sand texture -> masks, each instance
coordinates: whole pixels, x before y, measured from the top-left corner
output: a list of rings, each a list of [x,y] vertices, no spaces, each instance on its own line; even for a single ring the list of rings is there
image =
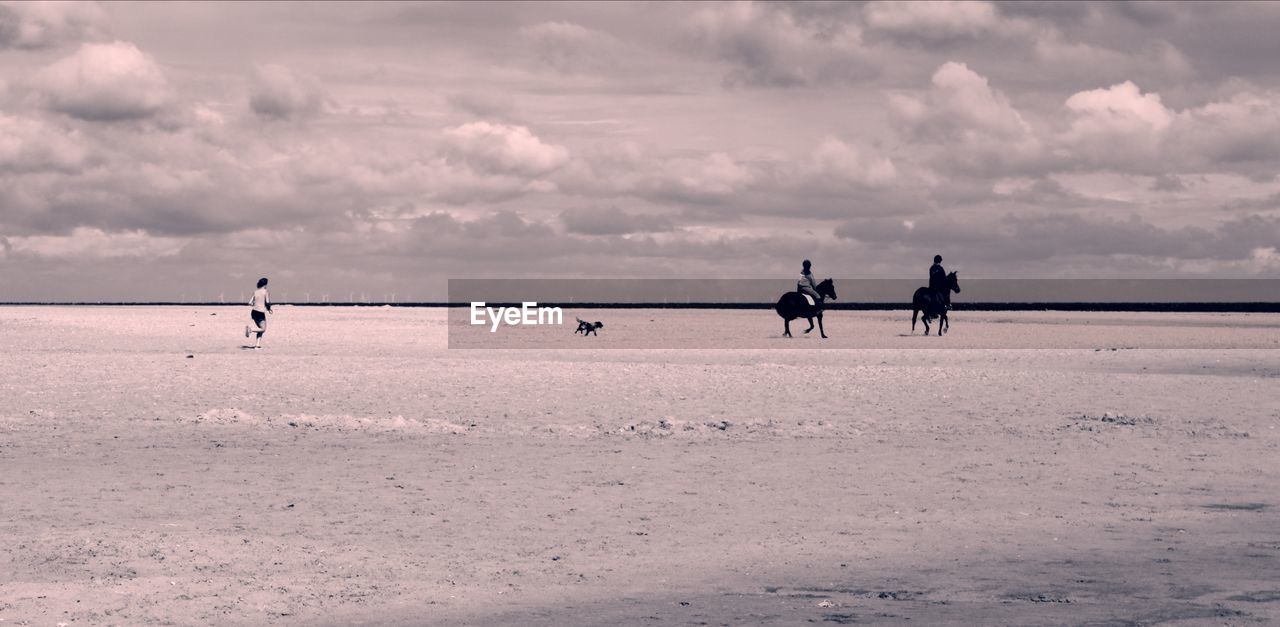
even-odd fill
[[[781,339],[781,321],[769,311],[592,311],[582,317],[607,322],[599,337],[583,339],[562,328],[564,349],[469,350],[447,349],[449,317],[442,310],[279,307],[259,352],[242,349],[245,308],[122,308],[6,307],[0,318],[0,624],[502,624],[507,625],[664,624],[1266,624],[1280,615],[1280,315],[957,313],[945,338],[911,336],[901,312],[832,312],[826,325],[833,339]],[[533,336],[509,335],[512,349]],[[692,330],[715,328],[714,342]]]

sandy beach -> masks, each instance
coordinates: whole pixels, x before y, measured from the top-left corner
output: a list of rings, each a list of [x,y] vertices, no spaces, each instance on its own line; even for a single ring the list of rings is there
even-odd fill
[[[260,352],[243,349],[243,307],[0,307],[0,624],[533,624],[1262,624],[1280,619],[1280,314],[956,313],[945,338],[912,336],[902,312],[832,312],[826,321],[831,340],[780,338],[782,322],[769,311],[591,311],[589,318],[607,321],[599,337],[583,339],[561,328],[565,348],[450,350],[450,316],[433,309],[278,307]]]

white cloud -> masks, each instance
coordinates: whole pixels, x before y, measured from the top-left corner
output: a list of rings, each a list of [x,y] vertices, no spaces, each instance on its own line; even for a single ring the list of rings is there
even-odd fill
[[[1280,148],[1273,139],[1280,130],[1280,93],[1239,92],[1226,99],[1181,111],[1172,110],[1165,106],[1159,94],[1141,91],[1135,84],[1127,81],[1109,88],[1080,92],[1067,99],[1065,106],[1070,113],[1070,126],[1057,140],[1060,147],[1081,165],[1157,175],[1173,173],[1208,172],[1236,168],[1247,173],[1273,172],[1280,158]]]
[[[118,41],[111,43],[83,43],[76,52],[42,69],[35,78],[35,84],[51,109],[83,120],[104,121],[145,118],[157,113],[170,103],[172,97],[169,85],[159,66],[151,56],[141,51],[132,43]]]
[[[754,159],[724,151],[711,151],[693,155],[664,153],[629,142],[579,152],[573,161],[554,177],[564,194],[593,197],[613,202],[625,197],[646,208],[657,207],[683,214],[673,225],[684,225],[692,216],[725,225],[748,216],[793,216],[804,212],[817,220],[848,215],[854,205],[859,212],[879,212],[902,206],[903,177],[892,159],[874,149],[828,135],[809,150],[756,155]]]
[[[1163,104],[1159,95],[1152,93],[1143,94],[1135,84],[1129,81],[1106,88],[1080,92],[1071,96],[1064,104],[1067,108],[1101,124],[1123,127],[1139,126],[1154,131],[1162,131],[1168,128],[1172,122],[1174,116]]]
[[[892,160],[884,157],[866,154],[857,148],[833,137],[825,137],[804,164],[805,183],[838,187],[853,185],[877,186],[886,184],[895,180],[898,174]]]
[[[726,152],[718,151],[692,156],[661,154],[632,143],[624,143],[605,150],[590,151],[575,159],[555,178],[566,192],[606,197],[631,196],[659,202],[685,202],[700,203],[725,199],[750,187],[759,177],[757,169],[740,162]]]
[[[1067,99],[1065,106],[1072,114],[1071,126],[1059,140],[1074,158],[1095,166],[1110,166],[1131,169],[1137,163],[1142,170],[1147,170],[1154,159],[1168,158],[1161,152],[1161,145],[1167,131],[1175,119],[1175,115],[1164,106],[1158,94],[1141,92],[1135,84],[1127,81],[1108,88],[1079,92]]]
[[[69,172],[79,168],[86,160],[88,151],[79,132],[55,126],[40,120],[0,114],[0,171],[35,172],[50,170]]]
[[[987,79],[960,63],[947,62],[933,75],[931,89],[919,94],[896,94],[890,97],[890,117],[913,148],[910,156],[938,171],[992,177],[1041,176],[1053,172],[1109,170],[1150,176],[1237,171],[1252,177],[1269,177],[1280,164],[1280,145],[1271,140],[1280,132],[1280,93],[1242,90],[1224,99],[1180,111],[1167,106],[1157,92],[1145,92],[1130,80],[1102,88],[1080,91],[1066,98],[1061,111],[1051,123],[1032,126],[1001,91],[992,88]]]
[[[1250,269],[1256,272],[1274,272],[1280,269],[1280,253],[1275,245],[1267,247],[1260,247],[1253,249],[1248,263],[1252,266]]]
[[[733,193],[751,182],[753,177],[749,171],[724,152],[716,152],[701,158],[680,158],[667,161],[663,164],[660,181],[654,181],[655,184],[665,186],[672,183],[681,192],[697,196],[723,196]]]
[[[940,66],[931,79],[931,89],[919,96],[897,95],[891,98],[891,117],[909,140],[933,150],[924,154],[924,159],[945,170],[992,171],[1037,167],[1042,157],[1043,145],[1032,127],[1003,93],[992,88],[987,79],[962,63],[948,62]]]
[[[465,124],[447,129],[444,134],[446,154],[450,159],[464,163],[481,172],[527,176],[537,176],[546,174],[567,164],[570,155],[568,149],[562,146],[544,142],[525,127],[485,122],[481,121]]]
[[[942,141],[971,141],[978,138],[1003,139],[1019,139],[1029,135],[1032,129],[1004,94],[991,88],[986,78],[970,69],[964,63],[946,62],[934,74],[931,80],[932,88],[920,97],[901,95],[891,98],[892,112],[895,119],[909,134],[918,138]]]
[[[41,235],[8,237],[8,247],[12,255],[29,255],[46,258],[63,259],[156,258],[178,255],[187,240],[183,238],[156,237],[140,231],[108,232],[95,228],[78,227],[67,235]]]

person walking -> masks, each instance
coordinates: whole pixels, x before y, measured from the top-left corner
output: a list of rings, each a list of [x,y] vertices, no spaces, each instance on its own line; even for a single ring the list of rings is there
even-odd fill
[[[245,330],[246,339],[256,334],[254,349],[261,349],[261,339],[265,332],[267,315],[273,312],[267,288],[268,279],[264,277],[258,280],[257,287],[248,303],[251,307],[251,318],[254,325],[246,325]]]

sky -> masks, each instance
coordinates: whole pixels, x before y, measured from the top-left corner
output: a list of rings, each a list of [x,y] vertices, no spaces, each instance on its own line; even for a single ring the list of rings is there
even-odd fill
[[[793,278],[807,257],[820,277],[924,277],[934,253],[969,278],[1280,277],[1280,3],[534,3],[125,3],[0,3],[0,301],[235,300],[268,275],[277,300],[439,299],[449,278]]]

